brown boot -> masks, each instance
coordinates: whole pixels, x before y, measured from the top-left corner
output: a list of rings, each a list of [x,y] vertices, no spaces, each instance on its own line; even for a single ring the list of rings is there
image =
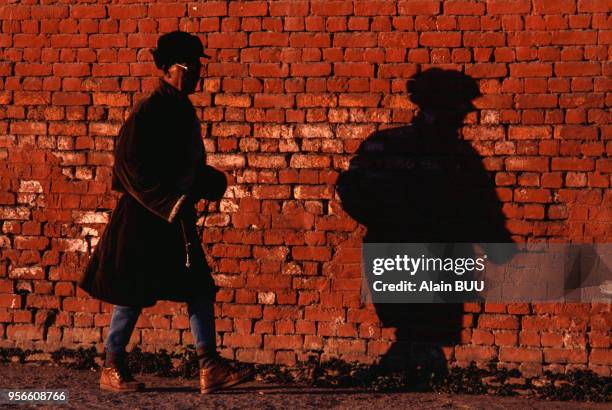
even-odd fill
[[[121,392],[130,392],[139,391],[144,389],[144,383],[136,381],[129,371],[125,362],[125,354],[119,354],[111,352],[106,352],[106,359],[100,377],[100,389]]]
[[[203,394],[208,394],[220,389],[233,386],[245,381],[251,377],[252,373],[249,369],[237,370],[232,368],[226,359],[221,358],[216,352],[205,353],[198,348],[198,355],[200,366],[199,376],[200,384],[200,392]]]

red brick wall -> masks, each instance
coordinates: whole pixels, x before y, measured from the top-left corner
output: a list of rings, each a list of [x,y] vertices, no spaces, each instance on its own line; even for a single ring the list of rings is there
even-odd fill
[[[110,189],[113,142],[121,122],[134,102],[157,83],[149,51],[160,33],[180,29],[199,34],[215,58],[208,65],[203,90],[192,97],[201,120],[210,162],[230,174],[232,185],[219,206],[211,203],[204,243],[222,289],[217,301],[219,340],[225,355],[248,361],[289,364],[313,355],[371,362],[399,345],[397,331],[381,324],[374,308],[359,304],[359,244],[366,230],[345,213],[334,191],[336,180],[360,145],[375,131],[409,124],[418,110],[406,89],[409,78],[432,67],[461,71],[475,80],[482,93],[465,119],[464,138],[482,157],[482,165],[492,177],[508,231],[516,241],[544,238],[604,243],[612,239],[612,130],[609,110],[612,103],[610,2],[605,0],[377,1],[224,1],[146,3],[29,5],[33,1],[0,6],[0,186],[1,247],[0,280],[0,345],[47,350],[95,344],[100,347],[108,329],[111,306],[89,298],[74,285],[118,198]],[[459,339],[440,350],[451,363],[494,360],[532,372],[587,367],[609,376],[612,359],[610,343],[611,312],[609,304],[466,305],[460,315]],[[132,340],[147,349],[191,343],[185,305],[161,302],[143,313]],[[442,329],[445,323],[427,323]]]

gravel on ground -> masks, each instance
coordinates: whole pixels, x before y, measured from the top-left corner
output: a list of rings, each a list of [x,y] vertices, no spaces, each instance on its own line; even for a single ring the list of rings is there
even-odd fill
[[[609,409],[609,403],[554,402],[522,397],[508,397],[473,395],[454,395],[434,393],[377,393],[356,389],[334,388],[318,388],[269,384],[253,381],[209,395],[200,395],[197,379],[167,378],[146,374],[134,375],[137,379],[146,383],[146,391],[135,393],[114,393],[100,390],[98,384],[100,371],[71,369],[63,366],[33,363],[0,363],[0,389],[67,389],[69,398],[68,404],[35,404],[1,405],[10,408],[26,409],[30,408],[109,409],[190,409],[195,408],[214,409],[362,409],[476,409]]]

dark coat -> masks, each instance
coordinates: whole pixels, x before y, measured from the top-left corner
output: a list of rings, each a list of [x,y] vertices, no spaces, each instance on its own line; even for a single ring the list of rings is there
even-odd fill
[[[211,275],[211,270],[206,261],[196,227],[196,215],[194,205],[201,198],[216,200],[221,198],[227,186],[225,174],[206,165],[199,123],[194,108],[189,99],[161,79],[159,86],[146,98],[137,104],[120,130],[113,167],[112,189],[123,193],[111,215],[110,221],[97,244],[77,285],[95,298],[117,305],[148,307],[155,304],[158,299],[185,302],[202,295],[213,294],[218,290]],[[191,267],[186,268],[186,243],[182,233],[192,245],[189,256]]]

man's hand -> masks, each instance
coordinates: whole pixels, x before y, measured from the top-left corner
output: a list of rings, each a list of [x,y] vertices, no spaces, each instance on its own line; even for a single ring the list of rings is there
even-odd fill
[[[199,169],[194,180],[193,188],[190,194],[195,200],[194,203],[199,199],[218,200],[222,198],[227,188],[227,178],[224,173],[208,165],[205,165]]]

